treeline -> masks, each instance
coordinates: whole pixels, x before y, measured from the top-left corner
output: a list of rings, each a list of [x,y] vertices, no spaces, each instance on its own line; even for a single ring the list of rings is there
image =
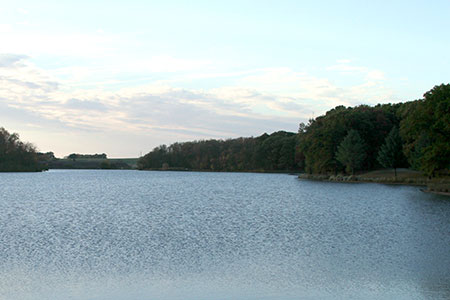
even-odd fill
[[[264,134],[258,137],[242,138],[223,140],[208,140],[180,143],[175,143],[169,146],[163,145],[155,148],[149,153],[139,159],[138,164],[138,169],[191,170],[226,171],[283,171],[294,170],[298,167],[295,162],[295,148],[297,137],[295,133],[280,131],[270,135]]]
[[[90,157],[92,158],[74,159],[65,158],[63,159],[53,159],[47,162],[49,169],[133,169],[133,166],[128,161],[135,161],[138,159],[116,159],[98,158]]]
[[[231,171],[296,171],[314,174],[327,174],[352,173],[383,168],[391,168],[406,167],[418,170],[431,177],[438,176],[449,176],[450,162],[450,84],[442,84],[425,93],[423,99],[402,103],[377,105],[373,107],[365,105],[354,107],[339,106],[305,124],[301,123],[297,134],[281,131],[256,137],[221,140],[206,140],[173,144],[169,146],[161,145],[139,159],[136,166],[140,169]],[[39,171],[49,168],[131,168],[130,162],[122,160],[107,160],[106,154],[71,154],[64,160],[56,159],[52,152],[38,153],[32,144],[21,142],[18,135],[0,128],[0,171]]]
[[[41,171],[47,168],[40,162],[35,147],[31,144],[20,141],[18,134],[14,133],[10,134],[7,130],[2,127],[0,130],[0,172],[18,172]]]
[[[351,173],[363,170],[367,171],[383,167],[387,168],[408,167],[423,171],[427,176],[446,175],[450,167],[450,85],[442,84],[425,93],[423,99],[404,103],[379,105],[372,107],[363,105],[356,107],[347,107],[339,106],[329,111],[323,116],[310,120],[308,124],[300,124],[296,154],[298,164],[301,170],[312,174]]]
[[[46,153],[38,153],[38,157],[40,161],[44,164],[50,169],[131,169],[135,168],[136,163],[137,159],[108,159],[106,153],[98,154],[85,154],[73,153],[69,155],[62,159],[56,158],[52,152],[48,152]]]
[[[429,176],[448,175],[450,166],[450,84],[442,84],[425,93],[423,99],[404,103],[377,105],[373,107],[365,105],[354,107],[339,106],[329,111],[325,115],[309,120],[308,124],[300,123],[298,134],[281,131],[256,137],[224,140],[207,140],[173,144],[169,146],[164,145],[157,147],[138,160],[138,169],[176,169],[226,171],[301,171],[313,174],[327,174],[350,173],[385,168],[407,167],[422,171]]]
[[[83,154],[73,153],[69,155],[68,154],[67,159],[107,159],[107,155],[105,153],[99,154]]]

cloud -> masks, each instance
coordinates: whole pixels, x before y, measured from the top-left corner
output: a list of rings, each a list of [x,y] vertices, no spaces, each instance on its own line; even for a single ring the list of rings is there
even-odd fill
[[[94,58],[98,59],[110,55],[114,50],[117,45],[126,41],[120,40],[117,36],[104,34],[71,33],[67,32],[55,34],[51,34],[38,32],[27,32],[17,31],[9,26],[0,26],[0,31],[2,34],[2,42],[0,45],[0,53],[27,53],[32,56],[39,55],[50,55],[54,57],[63,57],[90,58]]]
[[[211,61],[205,60],[196,60],[180,59],[176,58],[166,55],[161,55],[159,56],[155,56],[145,60],[140,60],[132,64],[131,66],[134,70],[139,69],[143,69],[152,72],[179,72],[183,71],[194,70],[202,68],[211,64]]]
[[[95,90],[76,89],[68,92],[59,88],[59,83],[50,80],[42,70],[33,69],[23,63],[20,71],[0,78],[5,83],[0,93],[5,98],[16,100],[9,104],[41,114],[47,118],[56,118],[74,127],[94,126],[106,130],[146,130],[154,128],[177,129],[198,128],[199,131],[217,134],[226,133],[235,136],[239,133],[233,122],[227,122],[226,118],[239,117],[240,127],[243,123],[243,118],[259,124],[258,120],[280,124],[285,122],[274,122],[280,117],[296,124],[299,120],[308,118],[313,111],[323,112],[336,105],[351,105],[371,98],[373,91],[379,87],[371,81],[344,89],[336,86],[327,79],[314,77],[303,72],[295,72],[288,68],[276,68],[262,69],[239,73],[232,86],[206,90],[174,88],[169,85],[152,84],[110,92],[99,89]],[[382,73],[375,71],[366,72],[368,80],[382,79]],[[241,126],[240,131],[245,132],[245,128]],[[86,112],[80,117],[80,111]],[[247,122],[245,126],[253,127]],[[22,87],[26,92],[17,88]]]
[[[11,106],[17,106],[21,105],[25,108],[33,102],[48,100],[52,93],[58,90],[59,84],[57,81],[47,75],[44,71],[37,68],[28,62],[28,57],[21,55],[8,54],[6,55],[1,55],[1,62],[3,62],[3,68],[0,67],[0,98]]]
[[[82,110],[80,111],[87,110],[92,110],[106,112],[108,109],[106,105],[98,101],[88,100],[81,100],[74,98],[70,98],[72,99],[68,99],[64,104],[64,107],[71,109]]]
[[[338,105],[355,105],[363,103],[375,104],[390,97],[393,93],[382,85],[384,74],[375,70],[369,70],[365,68],[353,69],[360,73],[361,83],[346,87],[338,86],[329,79],[286,68],[267,68],[220,74],[221,78],[226,78],[229,85],[210,89],[182,88],[173,85],[183,84],[182,75],[175,82],[155,80],[147,84],[111,90],[96,88],[88,89],[74,86],[51,76],[48,72],[32,65],[27,57],[16,55],[7,55],[2,61],[10,67],[0,68],[0,117],[4,118],[8,111],[17,115],[21,110],[31,121],[23,120],[25,130],[43,131],[49,134],[56,131],[50,124],[55,124],[71,134],[61,139],[73,138],[70,143],[74,143],[76,135],[79,145],[84,138],[101,147],[100,141],[93,136],[116,137],[133,136],[134,141],[141,139],[148,140],[146,150],[159,144],[197,139],[224,138],[243,136],[254,136],[279,130],[297,130],[299,122],[303,122],[313,116],[317,116]],[[188,73],[186,83],[193,77],[202,78],[214,78],[218,73]],[[107,151],[113,154],[115,141],[111,140],[109,143],[112,150],[95,148],[95,151]],[[58,149],[50,146],[46,148],[58,153]],[[40,137],[49,143],[51,139]],[[330,72],[338,69],[334,68]]]
[[[326,69],[330,71],[337,71],[343,73],[364,73],[368,71],[369,70],[365,67],[350,65],[351,64],[344,62],[346,63],[341,63],[331,66],[327,67]]]
[[[28,57],[24,55],[12,54],[0,54],[0,68],[9,68],[22,67],[23,65],[21,62],[26,59],[28,58]]]
[[[10,33],[12,30],[12,26],[9,24],[0,24],[0,33]]]
[[[371,70],[373,71],[368,71],[366,77],[369,80],[384,80],[385,78],[385,76],[383,72],[379,70]]]
[[[366,67],[353,65],[351,64],[351,60],[338,60],[336,65],[330,66],[326,68],[329,71],[336,71],[342,74],[349,75],[364,76],[365,79],[370,80],[384,80],[385,76],[383,72],[379,70],[370,69]]]
[[[19,79],[14,78],[6,76],[0,76],[0,82],[7,83],[8,83],[28,89],[40,90],[39,89],[46,91],[52,90],[57,88],[58,84],[58,83],[50,81],[45,81],[35,82]]]

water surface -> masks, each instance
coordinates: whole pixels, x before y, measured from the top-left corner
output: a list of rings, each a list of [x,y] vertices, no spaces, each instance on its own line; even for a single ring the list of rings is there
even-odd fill
[[[43,173],[0,173],[0,299],[93,299],[376,299],[450,299],[450,202],[447,197],[422,193],[415,187],[368,184],[349,184],[303,181],[294,176],[275,174],[114,171],[57,170]]]

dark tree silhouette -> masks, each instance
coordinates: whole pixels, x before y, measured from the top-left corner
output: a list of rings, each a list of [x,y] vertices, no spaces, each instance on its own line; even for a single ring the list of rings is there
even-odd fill
[[[45,169],[45,165],[40,163],[35,147],[31,144],[21,142],[17,133],[10,134],[7,130],[2,127],[0,129],[0,171],[7,172],[41,171]]]

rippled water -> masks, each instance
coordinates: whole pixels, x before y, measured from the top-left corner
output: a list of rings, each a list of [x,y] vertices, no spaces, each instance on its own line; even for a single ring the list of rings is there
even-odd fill
[[[418,188],[372,184],[347,184],[301,181],[294,176],[273,174],[112,171],[69,171],[62,170],[42,173],[0,173],[0,299],[292,299],[450,299],[450,201],[446,197],[421,193]]]

